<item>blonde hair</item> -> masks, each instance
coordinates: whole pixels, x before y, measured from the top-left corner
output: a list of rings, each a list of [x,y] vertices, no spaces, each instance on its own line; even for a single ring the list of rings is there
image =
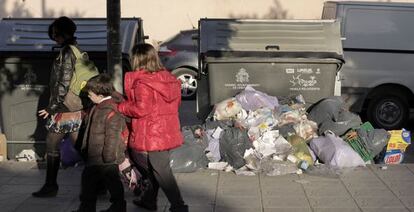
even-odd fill
[[[131,54],[131,60],[130,58],[131,65],[133,70],[136,70],[143,69],[150,72],[155,72],[164,69],[164,67],[161,63],[160,59],[156,50],[152,45],[148,44],[144,43],[146,44],[138,44],[133,47]]]

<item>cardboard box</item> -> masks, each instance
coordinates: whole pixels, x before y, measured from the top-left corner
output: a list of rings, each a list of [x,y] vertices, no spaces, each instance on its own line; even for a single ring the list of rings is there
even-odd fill
[[[1,155],[0,159],[2,158],[2,160],[0,160],[0,161],[2,161],[7,159],[7,142],[5,134],[1,134],[0,132],[0,157]]]
[[[388,142],[387,147],[386,153],[384,158],[384,162],[387,164],[398,164],[402,162],[404,157],[404,153],[407,146],[411,144],[411,132],[404,129],[401,130],[397,130],[387,131],[389,132],[391,136]]]

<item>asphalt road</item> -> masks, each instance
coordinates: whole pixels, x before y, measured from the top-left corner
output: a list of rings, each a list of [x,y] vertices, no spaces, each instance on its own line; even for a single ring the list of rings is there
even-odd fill
[[[180,116],[181,125],[184,126],[189,126],[199,124],[203,122],[197,118],[196,115],[196,101],[194,100],[186,100],[188,101],[183,100],[181,106],[179,110]]]

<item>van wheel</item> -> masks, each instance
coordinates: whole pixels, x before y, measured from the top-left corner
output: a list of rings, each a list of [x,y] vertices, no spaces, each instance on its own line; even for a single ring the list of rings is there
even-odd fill
[[[181,81],[181,93],[182,99],[188,100],[192,100],[195,99],[196,95],[197,87],[197,82],[196,75],[197,77],[197,72],[191,69],[187,68],[178,68],[172,71],[172,73]]]
[[[397,93],[383,93],[373,97],[368,105],[367,112],[367,116],[368,120],[375,126],[379,128],[383,128],[387,130],[394,129],[400,129],[406,124],[408,120],[409,110],[408,103],[405,97]]]

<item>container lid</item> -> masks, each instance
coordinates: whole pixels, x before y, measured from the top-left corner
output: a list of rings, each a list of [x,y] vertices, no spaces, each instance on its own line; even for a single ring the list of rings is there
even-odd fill
[[[216,54],[219,52],[267,52],[290,53],[292,57],[298,52],[302,56],[311,57],[313,53],[324,53],[325,56],[343,59],[343,53],[340,35],[340,23],[335,20],[249,20],[227,19],[201,19],[199,22],[199,32],[200,46],[199,50],[201,54]]]
[[[0,51],[51,51],[54,46],[57,44],[48,37],[48,28],[54,19],[50,18],[6,18],[0,20]],[[105,18],[77,18],[73,19],[77,26],[77,30],[75,34],[78,44],[84,51],[93,52],[97,52],[106,51],[107,47],[107,26]],[[138,40],[142,31],[141,26],[141,19],[137,18],[129,18],[127,19],[121,19],[120,30],[121,52],[127,55]]]

